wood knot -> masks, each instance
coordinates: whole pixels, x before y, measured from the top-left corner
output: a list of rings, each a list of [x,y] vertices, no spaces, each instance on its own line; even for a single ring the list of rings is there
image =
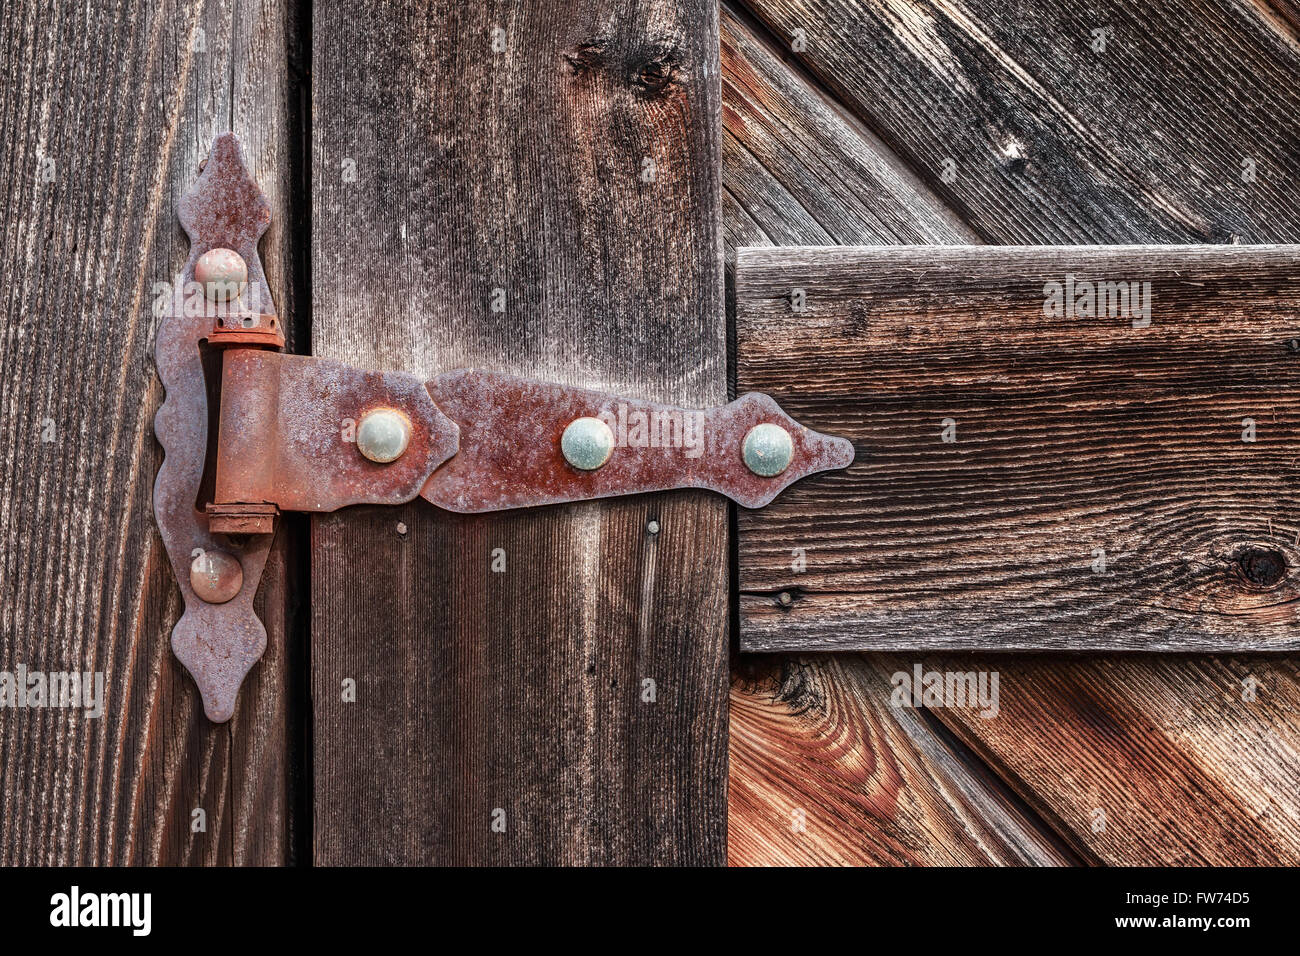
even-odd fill
[[[1275,548],[1247,547],[1237,554],[1235,560],[1235,568],[1248,586],[1260,589],[1273,588],[1284,580],[1287,571],[1286,558],[1282,551]]]
[[[1023,172],[1028,164],[1028,156],[1025,147],[1017,140],[1013,138],[1004,143],[1001,150],[1002,159],[1013,172]]]
[[[657,92],[663,89],[671,83],[675,65],[669,57],[656,57],[642,64],[636,74],[635,82],[638,87],[649,92]]]

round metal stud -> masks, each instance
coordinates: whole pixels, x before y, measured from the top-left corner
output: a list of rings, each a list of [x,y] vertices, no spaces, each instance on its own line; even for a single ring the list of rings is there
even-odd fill
[[[591,417],[581,417],[571,422],[565,429],[561,438],[561,450],[566,460],[572,467],[587,471],[599,469],[610,459],[614,445],[614,435],[609,426],[600,419]]]
[[[233,599],[242,590],[243,578],[242,567],[236,558],[225,552],[214,550],[201,550],[193,559],[190,570],[190,580],[192,588],[200,599],[210,604],[221,604]]]
[[[409,445],[411,430],[409,419],[399,411],[388,408],[373,409],[364,415],[356,430],[356,446],[363,456],[376,463],[389,463],[401,457]]]
[[[227,248],[217,247],[207,251],[197,260],[194,270],[195,280],[201,284],[208,299],[220,302],[232,302],[242,297],[247,284],[248,272],[246,261],[236,252]]]
[[[770,423],[763,423],[755,426],[748,432],[743,442],[742,454],[745,465],[754,473],[762,477],[773,477],[782,473],[790,465],[793,455],[793,444],[790,434],[781,426]]]

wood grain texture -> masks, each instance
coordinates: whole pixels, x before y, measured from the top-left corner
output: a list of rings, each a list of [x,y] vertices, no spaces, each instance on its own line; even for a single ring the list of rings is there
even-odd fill
[[[1027,658],[1019,655],[898,656],[899,670],[914,666],[941,671],[996,670],[999,674],[999,711],[995,719],[983,719],[970,709],[931,710],[1086,860],[1106,865],[1241,866],[1294,866],[1300,858],[1300,828],[1295,783],[1300,770],[1300,687],[1294,657],[1176,655],[1094,656],[1075,660]]]
[[[318,8],[314,25],[314,349],[320,355],[427,374],[472,365],[682,404],[711,405],[725,401],[725,344],[719,214],[719,106],[716,9],[711,3],[423,4],[411,1]],[[359,509],[316,518],[313,525],[313,689],[315,724],[315,858],[318,863],[721,863],[725,852],[727,515],[724,501],[697,493],[675,493],[490,516],[450,516],[421,502],[399,509]],[[343,680],[357,682],[356,703],[340,700]]]
[[[1257,689],[1253,702],[1244,701],[1238,657],[1127,655],[1095,659],[1102,678],[1091,677],[1078,658],[1051,654],[1034,656],[980,655],[923,659],[926,667],[995,669],[1038,716],[1035,720],[987,721],[958,709],[933,710],[931,715],[992,767],[1087,859],[1112,864],[1189,861],[1228,863],[1270,859],[1300,861],[1300,844],[1286,821],[1297,813],[1283,781],[1294,779],[1296,714],[1295,657],[1248,658]],[[884,68],[890,78],[839,104],[895,151],[895,162],[911,166],[959,209],[985,205],[991,212],[976,224],[982,237],[999,242],[1147,242],[1168,240],[1168,234],[1133,221],[1132,206],[1152,206],[1146,216],[1159,215],[1159,204],[1140,191],[1113,190],[1089,200],[1042,201],[1030,175],[959,176],[948,184],[940,177],[943,167],[906,151],[907,125],[940,114],[949,128],[940,160],[981,130],[965,120],[992,110],[979,102],[985,87],[977,83],[953,104],[950,86],[930,103],[907,103],[918,73],[937,88],[946,82],[933,57],[912,56],[913,24],[935,16],[935,7],[899,3],[886,18],[865,5],[847,10],[831,25],[839,38],[809,35],[826,69],[849,78],[865,69]],[[1172,17],[1147,5],[1129,7],[1119,15],[1148,18],[1140,42],[1164,46],[1167,58],[1181,56],[1185,47],[1226,50],[1220,62],[1182,77],[1175,96],[1196,99],[1218,142],[1256,144],[1261,169],[1280,170],[1296,156],[1277,145],[1295,141],[1293,109],[1278,123],[1268,117],[1277,100],[1257,109],[1235,95],[1236,84],[1210,81],[1223,73],[1259,73],[1255,58],[1281,56],[1294,72],[1295,24],[1270,14],[1268,6],[1186,4]],[[1291,180],[1276,177],[1269,190],[1257,190],[1227,175],[1220,182],[1179,156],[1153,170],[1181,202],[1215,227],[1214,236],[1238,234],[1242,242],[1296,242],[1300,235]],[[1050,113],[1059,94],[1056,85],[1079,71],[1082,48],[1067,19],[1092,8],[995,8],[981,3],[979,15],[1006,23],[1005,62],[1022,62],[1036,50],[1059,50],[1064,58],[1031,77],[1044,100],[1032,110]],[[1142,119],[1161,115],[1162,71],[1129,54],[1129,69],[1107,82],[1119,97],[1096,95],[1096,110],[1112,123],[1124,123],[1136,151],[1186,143],[1182,127],[1161,120],[1141,129]],[[810,12],[779,1],[750,5],[779,30],[781,19]],[[1250,39],[1206,33],[1206,21],[1245,17]],[[855,54],[827,58],[828,49],[846,49],[858,42],[892,53],[884,63]],[[1242,814],[1240,799],[1215,807],[1220,796],[1268,780]],[[1098,807],[1123,807],[1121,823],[1099,828],[1092,815]],[[796,73],[813,69],[782,35],[779,40]],[[849,235],[835,236],[840,243],[906,241],[886,235]],[[867,654],[850,659],[892,670],[898,664],[889,655]],[[1137,82],[1149,91],[1123,98],[1134,69],[1147,74]],[[1038,202],[1029,216],[1001,215],[996,210]],[[872,122],[885,110],[907,117],[896,127]],[[1295,80],[1283,80],[1267,96],[1293,95]],[[1103,120],[1092,132],[1114,142],[1113,127]],[[1111,714],[1107,721],[1098,703],[1109,691]],[[1201,234],[1189,229],[1171,238],[1197,241]],[[1198,22],[1197,29],[1172,28],[1190,18]],[[1083,82],[1075,95],[1086,96],[1096,87]],[[794,187],[794,202],[813,201]],[[853,694],[848,679],[835,692]],[[1115,725],[1133,728],[1123,736],[1112,731]],[[1036,141],[1025,140],[1018,147],[1033,151]]]
[[[722,41],[724,137],[723,141],[724,191],[737,210],[725,220],[730,230],[733,221],[751,223],[755,233],[737,245],[811,245],[869,243],[887,237],[896,243],[977,242],[976,234],[940,201],[863,126],[800,80],[736,14],[724,10]]]
[[[0,670],[103,671],[107,698],[102,718],[88,719],[79,711],[0,709],[0,862],[7,864],[278,864],[289,858],[293,795],[286,763],[289,676],[286,581],[292,561],[280,545],[267,567],[257,608],[268,630],[269,651],[246,683],[233,721],[216,727],[205,719],[196,689],[170,651],[169,634],[181,612],[180,597],[154,526],[150,491],[162,455],[151,430],[162,394],[152,363],[154,283],[169,282],[186,260],[189,245],[176,219],[176,205],[218,132],[234,128],[272,205],[274,218],[261,252],[282,317],[290,318],[288,75],[285,62],[289,15],[282,6],[239,3],[87,4],[10,3],[0,30],[0,143],[4,241],[0,264],[6,321],[0,345],[0,459]],[[206,812],[206,832],[192,832],[193,810]]]
[[[732,663],[727,861],[732,865],[1054,863],[1076,858],[987,769],[922,713],[889,706],[890,675],[898,666],[881,655],[842,654],[833,657],[743,655]],[[721,40],[725,131],[723,152],[724,222],[729,269],[736,247],[772,243],[968,242],[974,235],[862,129],[788,69],[741,18],[723,7]],[[802,829],[796,827],[795,810],[802,810]]]
[[[864,660],[853,655],[806,657],[769,655],[742,657],[732,681],[728,856],[732,865],[1062,865],[1078,861],[1073,853],[1020,808],[1018,801],[959,746],[937,734],[922,709],[889,708],[891,677],[875,655]]]
[[[1300,197],[1293,186],[1300,174],[1300,45],[1293,27],[1253,0],[1173,0],[1100,6],[978,0],[961,4],[902,0],[749,0],[746,5],[791,47],[800,29],[805,47],[792,55],[949,203],[986,241],[1009,243],[1078,243],[1270,241],[1281,224],[1300,218]],[[1254,179],[1244,180],[1246,159],[1253,160]]]
[[[1005,649],[1280,650],[1298,646],[1300,532],[1286,507],[1297,491],[1295,461],[1300,451],[1300,402],[1294,397],[1300,282],[1292,276],[1300,247],[954,247],[741,249],[737,260],[739,387],[771,392],[812,428],[849,438],[858,450],[854,465],[824,481],[804,481],[767,509],[740,514],[741,649]],[[1145,308],[1087,307],[1086,283],[1121,283]],[[792,312],[792,289],[804,289],[804,312]],[[791,569],[797,548],[806,555],[806,570]]]

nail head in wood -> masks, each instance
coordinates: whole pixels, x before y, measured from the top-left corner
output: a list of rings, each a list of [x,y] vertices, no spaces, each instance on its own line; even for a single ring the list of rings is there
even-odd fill
[[[244,259],[236,251],[218,246],[207,251],[197,261],[194,270],[194,279],[202,285],[207,299],[220,302],[229,302],[241,298],[247,285],[248,268]]]
[[[209,604],[223,604],[234,598],[242,590],[243,578],[242,567],[237,559],[225,552],[213,550],[203,550],[193,557],[190,570],[191,585],[199,598]]]

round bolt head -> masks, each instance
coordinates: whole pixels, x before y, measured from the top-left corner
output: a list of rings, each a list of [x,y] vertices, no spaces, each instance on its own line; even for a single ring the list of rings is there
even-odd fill
[[[571,422],[565,429],[561,438],[561,449],[565,459],[574,468],[587,471],[599,469],[610,459],[614,445],[614,435],[609,426],[600,419],[592,417],[581,417]]]
[[[392,462],[404,454],[409,444],[411,431],[409,419],[401,412],[388,408],[381,408],[366,412],[356,430],[356,445],[361,454],[371,461],[382,464]]]
[[[242,568],[238,560],[230,554],[215,550],[201,550],[193,559],[190,570],[190,579],[193,590],[200,599],[210,604],[221,604],[233,599],[240,592],[243,582]]]
[[[219,247],[205,252],[197,261],[194,270],[195,279],[203,288],[208,299],[218,302],[232,302],[243,296],[247,283],[248,275],[247,264],[241,256],[231,249]]]
[[[754,473],[762,477],[773,477],[782,473],[790,465],[793,455],[793,444],[790,434],[781,426],[770,423],[763,423],[755,426],[748,432],[743,442],[742,453],[744,463]]]

